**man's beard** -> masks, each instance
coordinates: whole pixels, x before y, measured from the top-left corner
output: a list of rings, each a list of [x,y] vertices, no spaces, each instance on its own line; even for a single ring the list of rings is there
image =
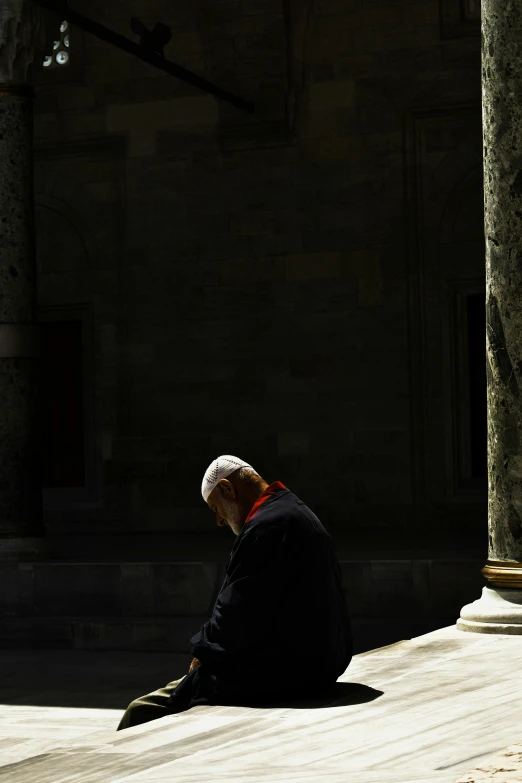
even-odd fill
[[[234,503],[229,501],[223,500],[222,505],[225,520],[236,534],[239,532],[241,525],[241,521],[238,507]]]

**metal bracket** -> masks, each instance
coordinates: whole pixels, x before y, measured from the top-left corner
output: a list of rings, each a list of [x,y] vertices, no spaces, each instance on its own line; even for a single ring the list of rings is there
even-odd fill
[[[65,20],[100,39],[122,50],[131,54],[165,72],[241,109],[250,113],[254,112],[254,104],[227,91],[202,78],[182,67],[167,60],[160,54],[115,32],[101,24],[90,19],[81,14],[70,9],[67,3],[62,0],[33,0],[40,6],[59,15]]]

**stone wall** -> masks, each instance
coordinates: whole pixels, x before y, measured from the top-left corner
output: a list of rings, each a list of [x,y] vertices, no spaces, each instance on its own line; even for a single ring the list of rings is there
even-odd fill
[[[75,8],[129,37],[131,15],[152,26],[158,19],[173,27],[166,57],[256,104],[254,115],[246,114],[80,31],[71,31],[71,67],[38,73],[35,128],[40,254],[39,306],[47,312],[64,305],[92,307],[92,480],[87,492],[74,498],[56,492],[45,513],[50,533],[204,532],[213,527],[200,498],[200,479],[210,460],[224,452],[247,458],[268,481],[280,479],[311,506],[330,530],[351,540],[395,548],[435,541],[440,548],[454,546],[462,530],[474,546],[486,545],[484,488],[462,494],[455,479],[451,315],[454,292],[470,282],[480,287],[484,269],[481,202],[480,49],[477,21],[457,0],[309,0],[195,0],[191,3],[135,0],[130,3],[77,2]],[[69,253],[54,251],[73,233]]]
[[[201,562],[82,563],[4,562],[0,567],[0,648],[52,648],[152,650],[188,653],[190,639],[208,619],[225,574],[226,560]],[[411,560],[340,560],[344,587],[350,611],[356,653],[412,637],[455,623],[462,604],[472,599],[480,590],[482,560],[462,559],[437,560],[423,558]]]

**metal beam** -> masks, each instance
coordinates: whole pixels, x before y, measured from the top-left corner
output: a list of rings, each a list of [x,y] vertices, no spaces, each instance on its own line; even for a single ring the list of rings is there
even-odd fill
[[[186,69],[167,60],[159,54],[148,51],[139,44],[129,39],[69,8],[66,2],[62,0],[34,0],[38,5],[57,14],[63,19],[102,40],[145,61],[163,71],[241,109],[250,113],[254,112],[254,104],[250,101],[238,97],[191,72]]]

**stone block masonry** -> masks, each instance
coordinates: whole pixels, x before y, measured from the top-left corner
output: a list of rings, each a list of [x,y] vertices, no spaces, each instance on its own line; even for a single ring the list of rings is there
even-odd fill
[[[445,487],[422,499],[422,515],[409,531],[413,485],[411,441],[417,406],[411,395],[411,375],[421,371],[411,356],[409,308],[417,301],[411,287],[418,259],[407,261],[412,205],[405,200],[405,185],[413,175],[405,153],[407,117],[419,109],[481,102],[471,62],[479,50],[479,37],[466,40],[460,59],[456,42],[440,36],[438,3],[321,2],[303,13],[303,4],[273,0],[164,6],[138,0],[131,11],[149,25],[160,19],[173,27],[165,55],[257,104],[250,116],[74,30],[72,55],[82,67],[37,76],[35,132],[39,167],[72,191],[52,207],[66,211],[82,238],[99,236],[88,248],[90,273],[75,285],[62,270],[40,271],[41,292],[56,305],[85,297],[95,303],[97,385],[103,415],[94,425],[112,438],[95,516],[111,527],[109,511],[145,538],[155,524],[187,533],[200,507],[199,483],[206,466],[218,453],[236,453],[252,462],[268,480],[280,479],[347,536],[378,515],[397,549],[427,535],[432,523],[442,546],[453,546],[452,534],[443,540],[439,519],[449,501]],[[128,35],[128,5],[119,0],[91,11],[98,20]],[[341,481],[314,470],[319,450],[329,455]],[[117,166],[99,165],[108,140],[121,146]],[[437,188],[449,195],[455,184],[450,166],[437,178]],[[427,274],[428,298],[442,308],[444,293]],[[353,451],[354,438],[363,440],[367,461]],[[164,453],[148,454],[149,445],[164,438]],[[436,223],[442,209],[439,203],[424,207]],[[476,519],[475,507],[463,505],[462,520]],[[443,137],[441,155],[460,153]],[[48,530],[58,524],[56,512],[46,509]],[[482,257],[468,264],[482,274]],[[422,173],[428,183],[438,163]],[[111,325],[111,345],[102,337]],[[87,527],[77,514],[78,532]],[[381,443],[393,430],[394,442]]]
[[[85,558],[83,562],[6,562],[0,565],[0,649],[27,648],[145,650],[187,652],[190,638],[208,618],[224,578],[228,557],[209,553],[206,561],[183,560],[125,561],[94,562]],[[353,624],[356,653],[454,623],[462,604],[478,591],[481,580],[478,561],[470,559],[464,562],[453,559],[347,559],[340,553],[343,584]],[[302,444],[293,432],[292,453],[303,456]]]

